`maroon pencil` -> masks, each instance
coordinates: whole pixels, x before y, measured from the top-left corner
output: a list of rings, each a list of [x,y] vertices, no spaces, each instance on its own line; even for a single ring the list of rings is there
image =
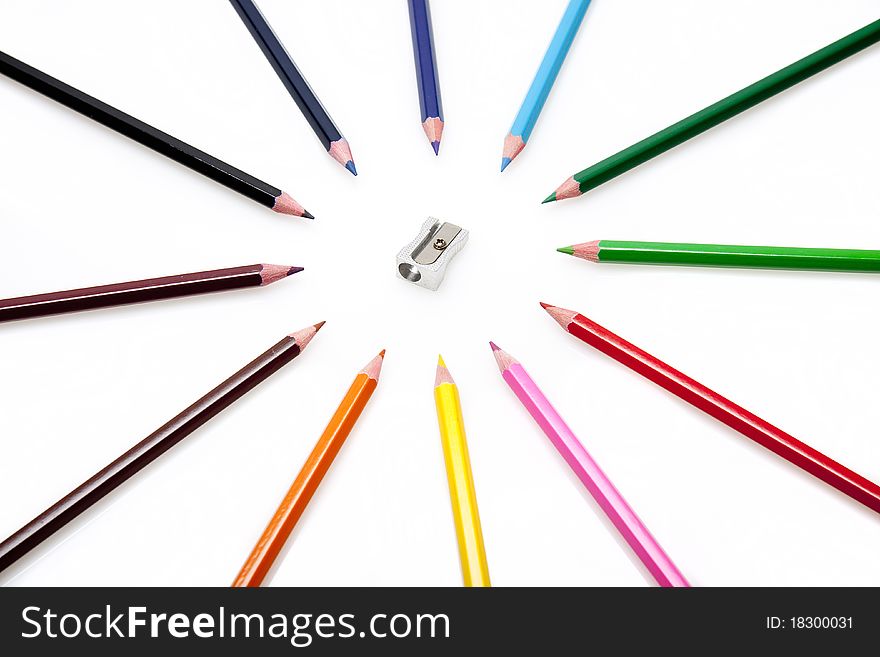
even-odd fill
[[[12,564],[179,442],[300,354],[325,322],[321,322],[287,335],[254,360],[115,460],[0,544],[0,572]]]
[[[84,288],[0,300],[0,322],[149,301],[241,288],[267,285],[298,272],[304,268],[284,265],[255,264],[244,266],[169,276]]]

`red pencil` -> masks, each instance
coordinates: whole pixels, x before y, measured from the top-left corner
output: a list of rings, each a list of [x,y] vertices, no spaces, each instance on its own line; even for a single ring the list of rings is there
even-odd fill
[[[611,332],[579,313],[541,302],[541,306],[569,333],[623,364],[766,448],[822,480],[876,512],[880,513],[880,487],[813,448],[765,421]]]

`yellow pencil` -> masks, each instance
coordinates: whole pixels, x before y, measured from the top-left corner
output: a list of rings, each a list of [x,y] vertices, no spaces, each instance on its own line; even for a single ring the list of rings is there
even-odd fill
[[[434,393],[446,468],[464,583],[468,587],[475,586],[486,587],[490,586],[489,574],[482,534],[476,496],[470,464],[458,390],[443,360],[439,357],[436,375]]]

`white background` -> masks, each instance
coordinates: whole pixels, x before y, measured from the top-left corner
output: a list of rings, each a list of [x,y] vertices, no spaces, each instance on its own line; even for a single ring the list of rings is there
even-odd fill
[[[0,49],[288,191],[318,217],[315,222],[278,215],[3,77],[0,86],[0,297],[260,262],[302,265],[307,271],[269,287],[0,325],[0,536],[10,534],[284,335],[323,318],[328,324],[300,357],[1,575],[0,583],[16,585],[229,585],[357,371],[382,347],[389,349],[379,388],[299,524],[269,583],[276,585],[460,585],[461,579],[432,391],[437,353],[441,352],[460,387],[491,575],[494,585],[651,585],[651,580],[499,376],[486,342],[492,338],[521,361],[694,585],[879,585],[880,517],[566,334],[538,307],[539,300],[574,308],[874,481],[880,481],[878,276],[592,265],[554,252],[556,247],[594,238],[880,248],[878,177],[880,47],[875,46],[575,201],[540,206],[540,201],[570,174],[878,18],[878,2],[594,0],[526,150],[503,175],[498,172],[502,142],[566,4],[562,1],[432,2],[446,123],[440,157],[434,156],[420,126],[406,2],[261,0],[262,10],[352,145],[360,176],[355,179],[326,154],[230,5],[219,0],[145,2],[2,0]],[[395,279],[394,257],[429,214],[460,223],[472,236],[436,294]]]

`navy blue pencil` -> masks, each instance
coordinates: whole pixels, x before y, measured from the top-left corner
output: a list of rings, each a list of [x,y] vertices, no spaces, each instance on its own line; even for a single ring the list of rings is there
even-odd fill
[[[428,0],[408,0],[413,46],[422,123],[425,132],[434,150],[435,154],[439,154],[439,147],[444,125],[441,99],[434,46],[430,9]]]
[[[308,84],[256,5],[250,0],[230,0],[233,6],[312,128],[330,155],[353,174],[357,174],[348,143]]]

